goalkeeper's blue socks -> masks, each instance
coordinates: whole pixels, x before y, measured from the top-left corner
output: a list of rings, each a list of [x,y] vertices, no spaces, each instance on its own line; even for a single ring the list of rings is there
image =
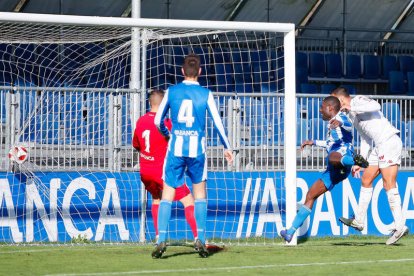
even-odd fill
[[[166,200],[161,200],[159,205],[158,216],[158,229],[159,235],[157,243],[159,244],[166,241],[166,237],[167,229],[169,222],[171,214],[171,209],[172,201]]]
[[[347,154],[343,156],[341,160],[341,164],[345,167],[350,167],[354,165],[355,164],[354,159],[353,157]]]
[[[207,200],[205,199],[197,199],[195,200],[194,209],[196,222],[197,226],[197,230],[198,238],[201,242],[205,243],[205,232],[206,228],[207,210]]]
[[[301,226],[309,215],[310,215],[311,211],[307,206],[303,205],[302,206],[299,210],[294,219],[291,227],[287,230],[287,234],[289,235],[293,235],[297,229]]]

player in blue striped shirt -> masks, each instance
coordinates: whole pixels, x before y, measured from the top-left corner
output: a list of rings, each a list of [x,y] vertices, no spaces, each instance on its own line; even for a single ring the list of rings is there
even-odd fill
[[[175,188],[184,184],[185,171],[191,180],[195,202],[195,214],[198,236],[195,242],[195,248],[201,257],[208,257],[208,252],[205,245],[205,232],[207,213],[206,190],[206,181],[207,175],[205,130],[206,126],[206,113],[209,113],[217,130],[221,141],[225,148],[224,155],[230,164],[233,160],[233,155],[211,91],[199,85],[197,79],[201,72],[199,56],[191,54],[185,58],[182,70],[184,81],[171,87],[167,90],[154,120],[161,133],[165,136],[170,138],[164,166],[164,172],[163,176],[164,184],[162,199],[159,206],[159,215],[158,220],[159,236],[156,247],[152,253],[152,258],[160,258],[166,249],[166,232],[171,213],[171,206],[175,193]],[[169,110],[172,122],[171,134],[164,124],[164,120]]]
[[[303,223],[310,214],[314,203],[317,198],[324,193],[333,189],[335,185],[341,182],[349,176],[353,165],[358,165],[365,168],[368,166],[368,162],[359,155],[354,155],[354,151],[352,143],[352,124],[348,117],[340,111],[340,101],[335,97],[329,96],[324,99],[320,108],[320,112],[324,121],[336,120],[340,122],[338,127],[331,129],[328,124],[328,135],[327,140],[308,140],[303,142],[301,146],[302,151],[307,146],[315,145],[326,148],[328,153],[327,168],[320,178],[313,184],[307,193],[304,205],[302,205],[294,219],[292,225],[289,229],[280,231],[280,234],[285,241],[290,242],[295,232]]]

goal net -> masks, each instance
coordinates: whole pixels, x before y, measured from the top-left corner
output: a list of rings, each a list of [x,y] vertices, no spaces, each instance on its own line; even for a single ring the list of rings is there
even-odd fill
[[[107,18],[103,19],[83,17],[0,13],[0,90],[1,94],[0,221],[0,241],[7,243],[22,243],[149,242],[154,241],[155,233],[151,213],[151,196],[145,192],[140,181],[138,156],[131,143],[136,120],[148,110],[147,93],[153,89],[164,89],[183,80],[181,66],[186,55],[193,52],[200,56],[202,67],[199,83],[212,90],[236,157],[233,165],[227,165],[223,157],[223,148],[211,121],[207,115],[208,177],[208,196],[207,240],[217,243],[281,243],[277,233],[291,222],[296,211],[296,139],[294,35],[293,24],[279,24],[222,22],[143,20]],[[193,241],[192,233],[186,222],[182,205],[174,202],[168,234],[169,241]],[[14,163],[6,156],[10,148],[17,145],[26,148],[28,153],[27,160],[21,164]],[[130,30],[134,27],[138,34],[138,40],[134,40]]]

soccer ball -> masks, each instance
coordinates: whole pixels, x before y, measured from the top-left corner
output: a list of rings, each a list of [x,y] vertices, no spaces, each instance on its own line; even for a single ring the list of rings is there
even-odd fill
[[[8,158],[13,162],[15,162],[19,164],[23,164],[27,159],[28,157],[28,153],[26,148],[22,146],[15,146],[11,148],[8,154]]]

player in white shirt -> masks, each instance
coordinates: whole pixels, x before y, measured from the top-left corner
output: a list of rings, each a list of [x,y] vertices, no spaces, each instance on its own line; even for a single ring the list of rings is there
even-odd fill
[[[358,204],[358,208],[355,214],[355,218],[340,218],[340,221],[346,225],[358,230],[362,231],[364,227],[368,206],[372,197],[374,179],[381,173],[383,183],[394,220],[395,227],[390,238],[386,242],[387,245],[395,244],[398,240],[409,232],[402,214],[401,199],[396,183],[398,168],[401,162],[402,142],[399,136],[399,130],[392,126],[390,122],[383,116],[380,105],[377,101],[361,95],[351,98],[345,88],[340,87],[332,91],[331,95],[338,97],[341,103],[341,110],[347,112],[350,119],[357,130],[361,137],[361,145],[360,152],[363,157],[368,160],[369,166],[364,170],[361,181],[362,185]],[[352,171],[353,175],[359,175],[361,168],[358,166],[354,166]],[[331,121],[331,126],[335,128],[335,123]]]

